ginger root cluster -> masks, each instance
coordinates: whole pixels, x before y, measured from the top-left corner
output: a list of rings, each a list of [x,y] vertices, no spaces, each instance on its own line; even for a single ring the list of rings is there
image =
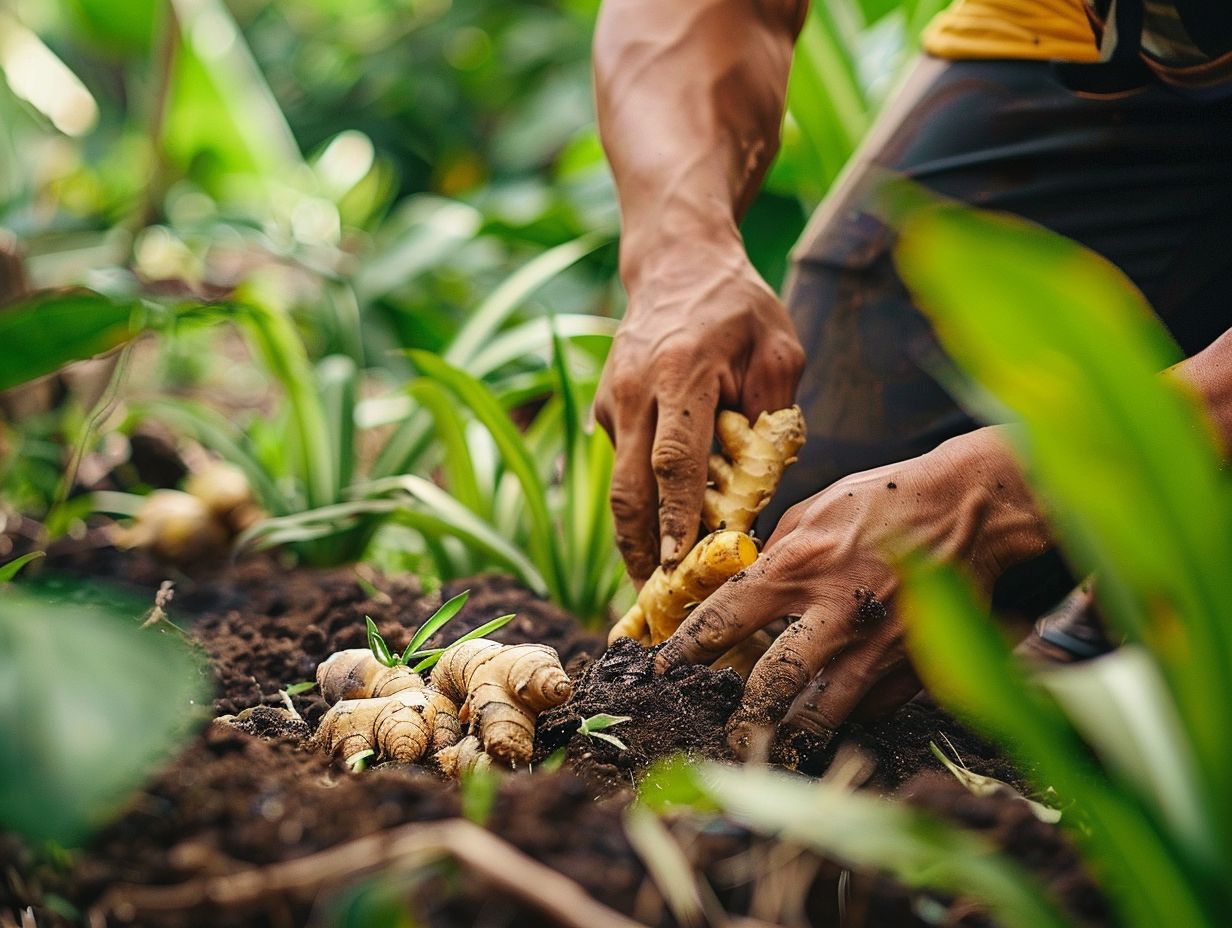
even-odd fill
[[[453,775],[498,761],[510,767],[529,762],[533,749],[535,723],[539,713],[566,701],[573,689],[554,649],[538,644],[505,645],[481,637],[446,650],[427,680],[404,665],[385,666],[367,648],[338,651],[317,668],[317,681],[326,702],[331,704],[314,737],[316,746],[345,758],[369,749],[378,757],[411,764],[433,754],[442,770]]]
[[[703,536],[671,572],[658,567],[639,592],[635,605],[614,625],[609,634],[609,644],[621,637],[631,637],[648,646],[664,641],[679,627],[691,610],[733,576],[753,563],[759,550],[750,533],[756,518],[772,497],[787,466],[794,462],[805,438],[805,424],[798,405],[772,412],[763,412],[752,426],[744,415],[733,411],[721,411],[716,422],[716,436],[722,452],[709,456],[708,482],[701,519],[710,534]]]

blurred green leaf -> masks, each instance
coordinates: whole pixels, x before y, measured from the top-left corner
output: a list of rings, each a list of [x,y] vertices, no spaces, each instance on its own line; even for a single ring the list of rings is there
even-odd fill
[[[284,117],[229,10],[221,0],[169,0],[179,23],[179,41],[174,54],[161,141],[170,159],[184,169],[193,169],[201,181],[220,192],[223,175],[242,172],[286,181],[286,172],[303,166],[299,149]]]
[[[978,607],[965,583],[954,570],[908,561],[901,598],[912,662],[930,692],[951,709],[1000,741],[1020,763],[1035,771],[1037,781],[1055,788],[1063,801],[1073,801],[1088,826],[1074,833],[1100,867],[1116,877],[1108,886],[1123,924],[1137,928],[1179,923],[1197,926],[1212,924],[1203,917],[1204,904],[1196,862],[1172,842],[1130,783],[1098,766],[1073,724],[1038,686],[1030,684],[995,626]]]
[[[1232,559],[1232,491],[1208,417],[1191,391],[1161,371],[1179,358],[1177,348],[1134,286],[1108,262],[1070,241],[1018,220],[975,212],[928,200],[916,189],[900,188],[897,199],[902,236],[896,255],[903,277],[935,325],[940,341],[959,366],[1023,421],[1019,444],[1064,549],[1080,572],[1098,575],[1101,608],[1131,640],[1142,642],[1158,660],[1193,748],[1210,813],[1219,826],[1222,855],[1232,855],[1232,754],[1226,746],[1232,711],[1226,698],[1232,679],[1232,585],[1225,581]]]
[[[206,684],[197,658],[176,635],[139,630],[136,616],[118,614],[108,607],[9,590],[0,599],[0,827],[18,833],[31,842],[53,841],[74,848],[121,810],[125,800],[205,718]]]
[[[82,360],[102,354],[127,342],[140,331],[145,321],[141,303],[134,300],[116,300],[85,288],[38,292],[18,302],[0,309],[0,338],[6,346],[5,358],[0,367],[0,391],[52,372],[72,361]]]
[[[8,583],[28,564],[34,560],[45,556],[46,552],[42,551],[31,551],[0,565],[0,584]]]

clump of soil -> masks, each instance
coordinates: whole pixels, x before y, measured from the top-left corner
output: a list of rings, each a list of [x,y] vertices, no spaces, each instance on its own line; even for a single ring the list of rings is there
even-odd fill
[[[698,758],[726,759],[731,757],[724,738],[724,724],[737,706],[744,686],[740,677],[732,670],[716,671],[704,666],[681,666],[659,676],[653,664],[658,648],[646,649],[631,639],[621,638],[588,667],[576,684],[569,702],[540,716],[536,744],[537,761],[564,747],[569,766],[610,790],[630,786],[635,774],[657,758],[682,751]],[[631,719],[606,731],[624,743],[626,748],[578,732],[582,720],[602,713]]]

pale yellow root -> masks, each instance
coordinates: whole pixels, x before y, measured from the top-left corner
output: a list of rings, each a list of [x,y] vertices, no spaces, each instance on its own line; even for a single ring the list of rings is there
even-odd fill
[[[184,484],[184,491],[202,501],[213,518],[233,534],[237,534],[255,523],[263,514],[254,497],[246,477],[238,467],[225,461],[213,461],[203,469],[191,475]]]
[[[369,648],[356,648],[336,652],[317,667],[316,679],[323,698],[330,704],[346,699],[380,698],[409,689],[420,689],[426,685],[422,677],[403,664],[390,667],[381,664]]]
[[[120,548],[142,548],[148,550],[159,560],[178,565],[190,565],[197,561],[219,558],[227,552],[228,534],[224,526],[213,518],[207,506],[195,496],[181,491],[164,489],[152,492],[146,498],[129,526],[112,529],[112,541]]]
[[[489,768],[492,761],[490,755],[484,752],[482,744],[475,736],[467,736],[454,745],[437,753],[435,759],[442,773],[451,778],[459,779],[463,776],[476,771]]]
[[[639,593],[637,603],[613,628],[609,636],[609,643],[627,634],[644,641],[646,636],[629,634],[645,627],[651,645],[665,641],[680,625],[691,610],[731,577],[752,563],[757,555],[756,545],[750,536],[740,531],[719,531],[702,538],[672,572],[657,568]]]
[[[433,745],[438,711],[436,702],[427,689],[410,689],[379,699],[353,699],[338,701],[322,718],[314,739],[323,748],[345,759],[367,749],[374,750],[378,759],[389,759],[401,763],[413,763],[425,756]]]
[[[805,439],[805,425],[799,406],[793,406],[772,412],[763,412],[751,428],[746,416],[728,409],[719,414],[716,424],[716,435],[723,453],[711,455],[709,462],[710,487],[706,490],[701,520],[711,530],[725,529],[743,532],[750,530],[756,517],[770,500],[787,466],[794,462]]]
[[[572,684],[561,666],[556,651],[544,645],[530,644],[507,646],[485,639],[474,639],[446,652],[434,668],[431,677],[433,685],[448,697],[463,704],[458,718],[464,723],[469,722],[469,731],[477,734],[486,753],[510,765],[528,762],[532,754],[535,722],[539,712],[564,702],[572,692]]]

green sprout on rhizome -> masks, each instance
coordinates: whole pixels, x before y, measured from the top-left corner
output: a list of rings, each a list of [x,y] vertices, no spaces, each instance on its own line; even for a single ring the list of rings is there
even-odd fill
[[[508,614],[492,620],[465,634],[443,648],[423,649],[424,643],[459,613],[469,598],[469,590],[461,593],[446,602],[416,630],[411,640],[401,654],[396,656],[384,641],[371,617],[365,616],[368,644],[376,659],[385,666],[410,665],[412,661],[419,661],[411,668],[418,673],[422,673],[435,665],[446,652],[465,642],[480,638],[503,627],[515,618],[515,614]]]

